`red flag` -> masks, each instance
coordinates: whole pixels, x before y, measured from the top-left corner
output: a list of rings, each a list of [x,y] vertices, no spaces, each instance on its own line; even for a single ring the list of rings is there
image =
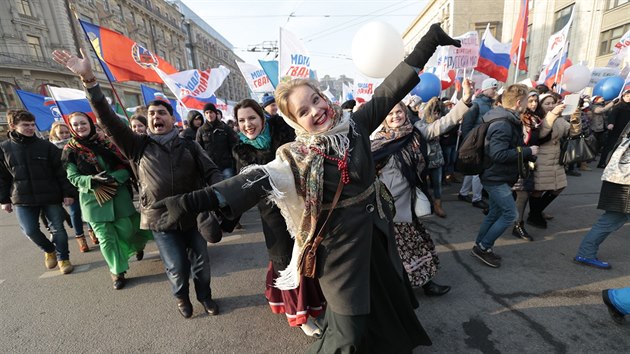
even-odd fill
[[[527,71],[527,64],[525,61],[525,55],[527,42],[528,18],[529,0],[522,0],[521,5],[519,16],[516,26],[513,38],[512,45],[510,52],[510,56],[513,64],[519,63],[519,67],[518,69],[522,70]],[[520,59],[519,56],[519,43],[520,45]]]
[[[132,81],[164,83],[152,67],[156,66],[169,75],[178,71],[162,58],[154,54],[127,37],[114,31],[80,20],[81,25],[89,39],[110,80],[119,82],[128,81]]]

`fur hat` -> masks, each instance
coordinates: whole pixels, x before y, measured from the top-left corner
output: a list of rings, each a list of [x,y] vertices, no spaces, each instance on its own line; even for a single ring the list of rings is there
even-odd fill
[[[214,112],[215,114],[217,113],[217,109],[215,105],[212,103],[207,103],[204,105],[203,112],[210,111]]]
[[[262,98],[262,100],[261,105],[263,109],[267,106],[273,103],[275,103],[275,98],[274,96],[269,94],[265,94]]]

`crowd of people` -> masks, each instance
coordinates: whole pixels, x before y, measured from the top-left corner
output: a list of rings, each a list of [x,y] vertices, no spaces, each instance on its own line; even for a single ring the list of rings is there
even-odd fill
[[[289,324],[318,339],[309,350],[315,352],[409,352],[418,345],[431,345],[431,340],[414,313],[418,303],[413,289],[421,289],[426,296],[444,296],[452,287],[434,282],[441,261],[417,205],[426,201],[430,212],[441,218],[454,217],[442,207],[442,186],[460,182],[454,173],[458,145],[485,123],[483,173],[465,176],[457,198],[482,210],[485,215],[470,253],[485,265],[498,269],[504,259],[493,251],[494,242],[507,230],[527,242],[535,239],[525,227],[545,228],[554,217],[544,212],[568,184],[566,176],[580,173],[560,163],[561,141],[584,134],[593,135],[599,144],[604,181],[598,207],[606,211],[583,239],[574,261],[581,264],[608,270],[612,265],[596,257],[598,248],[608,235],[622,227],[630,215],[630,90],[624,91],[619,99],[605,103],[601,97],[583,97],[575,111],[563,117],[562,96],[542,86],[507,85],[499,95],[499,82],[486,78],[475,96],[472,81],[464,79],[462,99],[456,103],[435,98],[423,104],[415,95],[402,102],[418,81],[418,74],[439,45],[461,46],[434,24],[404,61],[379,86],[370,102],[349,101],[340,106],[332,104],[313,81],[299,79],[282,82],[273,95],[265,95],[260,103],[246,97],[234,107],[234,128],[221,120],[222,113],[212,103],[187,115],[187,126],[177,129],[171,105],[161,100],[153,101],[126,122],[113,112],[94,76],[89,57],[56,50],[52,57],[81,78],[97,121],[82,112],[71,113],[66,124],[56,122],[50,132],[50,143],[35,135],[35,116],[25,110],[9,111],[10,139],[0,144],[0,202],[4,211],[16,213],[22,232],[44,252],[46,268],[72,273],[64,221],[69,218],[81,252],[89,251],[83,227],[85,221],[92,243],[99,246],[117,291],[125,286],[130,257],[143,258],[145,244],[152,239],[156,242],[179,314],[188,319],[194,314],[188,280],[192,275],[196,298],[208,315],[218,315],[219,307],[212,295],[210,262],[201,218],[211,218],[212,227],[231,232],[243,212],[257,206],[269,256],[265,295],[273,312],[285,314]],[[605,289],[601,295],[614,320],[620,323],[630,311],[629,289]],[[39,228],[40,215],[52,235],[52,241]]]

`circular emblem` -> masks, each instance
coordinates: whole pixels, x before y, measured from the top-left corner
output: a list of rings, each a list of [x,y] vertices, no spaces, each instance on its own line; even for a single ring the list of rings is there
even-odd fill
[[[151,52],[145,48],[135,43],[131,49],[133,58],[136,63],[146,69],[150,69],[153,66],[157,66],[159,62],[157,57]]]

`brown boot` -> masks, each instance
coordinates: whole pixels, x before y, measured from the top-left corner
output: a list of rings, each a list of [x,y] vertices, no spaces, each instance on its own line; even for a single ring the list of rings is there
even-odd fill
[[[581,162],[580,165],[579,169],[582,171],[591,171],[593,170],[589,167],[587,162]]]
[[[98,245],[99,243],[99,241],[94,232],[91,228],[89,231],[88,229],[88,234],[91,240],[94,245]]]
[[[440,199],[435,199],[434,202],[434,214],[438,216],[439,217],[444,218],[448,215],[445,212],[442,208]]]
[[[76,239],[79,246],[80,252],[84,253],[85,252],[89,252],[90,250],[89,245],[88,247],[86,239],[84,235],[80,235],[82,236],[76,236],[75,239]]]

